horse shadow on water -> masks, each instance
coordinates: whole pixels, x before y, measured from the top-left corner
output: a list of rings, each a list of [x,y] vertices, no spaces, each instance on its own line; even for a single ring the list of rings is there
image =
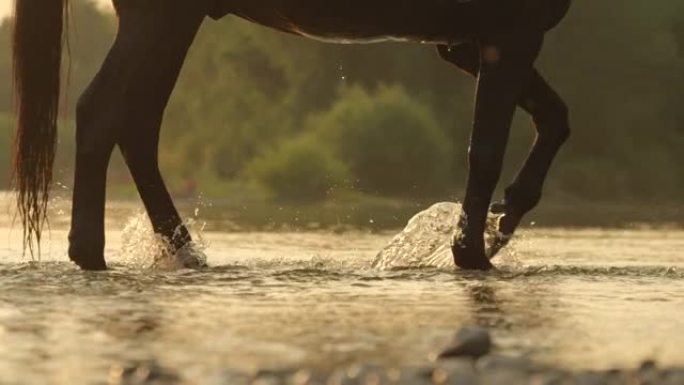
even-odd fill
[[[69,257],[85,270],[106,270],[104,224],[106,172],[112,150],[119,145],[156,232],[167,239],[170,250],[181,250],[192,241],[162,179],[157,161],[159,134],[164,110],[188,50],[205,17],[219,18],[232,15],[288,33],[336,43],[364,43],[393,40],[436,45],[440,57],[478,79],[474,117],[469,154],[469,173],[463,209],[458,220],[459,231],[451,245],[454,263],[463,269],[490,270],[490,258],[508,242],[524,215],[539,203],[545,177],[559,148],[569,136],[568,110],[565,104],[534,67],[545,33],[559,23],[570,7],[570,0],[473,0],[469,1],[353,0],[262,0],[113,0],[120,24],[117,38],[99,71],[77,104],[77,151]],[[24,229],[24,247],[33,253],[40,241],[45,220],[56,143],[57,117],[60,87],[62,41],[67,0],[42,2],[17,0],[15,9],[14,80],[18,120],[15,150],[15,171],[19,210]],[[503,202],[489,206],[500,175],[513,114],[517,106],[532,115],[538,134],[528,158],[513,182],[506,190]],[[497,238],[489,250],[485,250],[484,234],[489,210],[498,213]]]

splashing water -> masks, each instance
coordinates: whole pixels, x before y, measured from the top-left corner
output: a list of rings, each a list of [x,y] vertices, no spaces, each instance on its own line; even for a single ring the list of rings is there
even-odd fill
[[[378,253],[373,263],[373,267],[381,269],[414,268],[434,267],[439,268],[450,268],[454,266],[453,257],[451,249],[452,242],[458,231],[458,224],[462,209],[461,203],[442,202],[435,204],[429,208],[415,215],[408,223],[405,229],[393,238],[389,244]],[[491,247],[493,241],[497,236],[496,223],[498,216],[490,215],[487,224],[485,239],[487,246]]]
[[[122,232],[121,250],[120,254],[123,264],[140,268],[169,271],[188,268],[197,269],[207,266],[207,258],[204,251],[209,246],[202,236],[205,223],[197,221],[198,210],[195,210],[195,218],[186,220],[184,224],[193,235],[195,240],[174,251],[168,239],[161,235],[154,232],[146,213],[141,212],[129,219]]]

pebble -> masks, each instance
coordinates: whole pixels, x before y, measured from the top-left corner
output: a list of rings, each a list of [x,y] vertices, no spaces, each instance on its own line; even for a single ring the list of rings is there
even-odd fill
[[[680,385],[684,384],[684,369],[677,370],[672,370],[666,371],[662,377],[662,382],[659,384],[668,385]],[[656,383],[652,385],[657,385]]]
[[[380,385],[392,382],[389,377],[390,372],[382,367],[367,365],[354,365],[344,369],[338,370],[332,373],[326,385]]]
[[[489,353],[492,347],[492,340],[490,332],[487,329],[479,327],[464,327],[456,334],[451,345],[439,354],[438,358],[442,359],[456,357],[469,357],[478,358]]]
[[[215,383],[235,385],[510,385],[514,384],[529,385],[684,385],[684,368],[659,368],[654,361],[647,361],[632,370],[572,371],[537,364],[524,357],[515,357],[497,354],[487,355],[492,346],[491,335],[483,328],[465,328],[457,333],[454,345],[444,352],[441,357],[452,357],[427,366],[395,368],[361,364],[346,366],[330,371],[303,368],[260,370],[252,374],[229,371],[222,373]],[[111,367],[108,385],[177,385],[186,384],[175,371],[163,367],[152,361]]]
[[[646,370],[637,367],[633,370],[586,371],[571,371],[535,365],[527,359],[503,356],[482,357],[476,364],[472,358],[458,358],[438,362],[434,365],[423,367],[408,367],[396,369],[370,365],[353,365],[329,371],[302,369],[268,370],[260,371],[251,375],[234,372],[227,372],[214,384],[239,385],[514,385],[518,384],[525,385],[684,385],[684,369],[660,369],[652,365]],[[154,363],[142,363],[123,367],[113,367],[110,373],[109,385],[197,385],[184,382],[172,370],[164,368]]]
[[[532,366],[532,364],[527,358],[498,355],[489,355],[481,358],[477,363],[477,369],[480,371],[506,370],[510,371],[525,372],[529,371]]]
[[[109,385],[177,385],[181,384],[181,379],[177,374],[170,370],[164,368],[153,362],[134,363],[125,367],[115,366],[110,369],[109,380]]]
[[[573,379],[572,383],[579,385],[607,385],[611,383],[609,376],[605,373],[595,372],[584,372],[576,375]]]

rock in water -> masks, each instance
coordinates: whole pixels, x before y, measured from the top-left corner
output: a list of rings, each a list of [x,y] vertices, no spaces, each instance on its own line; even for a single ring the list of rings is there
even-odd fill
[[[438,355],[440,359],[456,357],[469,357],[478,358],[489,353],[492,347],[492,341],[490,332],[486,329],[478,327],[464,327],[455,335],[453,343]]]

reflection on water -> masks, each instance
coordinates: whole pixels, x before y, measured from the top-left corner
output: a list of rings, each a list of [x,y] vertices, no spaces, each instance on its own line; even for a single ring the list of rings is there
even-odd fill
[[[499,352],[529,355],[535,359],[564,366],[601,368],[631,366],[646,358],[654,358],[665,364],[684,365],[684,338],[680,327],[684,309],[684,263],[680,251],[684,246],[684,232],[675,230],[527,230],[498,263],[501,269],[494,273],[462,273],[447,267],[419,267],[397,264],[384,270],[371,267],[376,255],[395,234],[343,233],[290,233],[206,234],[210,268],[199,271],[186,270],[166,272],[145,269],[121,255],[122,235],[112,231],[108,253],[115,269],[104,273],[83,273],[64,261],[65,233],[57,228],[52,234],[51,255],[42,263],[28,263],[20,257],[18,232],[0,229],[0,237],[10,241],[0,250],[0,383],[103,384],[111,368],[128,362],[152,360],[197,383],[212,384],[231,370],[273,369],[305,366],[327,368],[358,361],[394,366],[419,365],[428,362],[459,326],[476,324],[492,328]]]

